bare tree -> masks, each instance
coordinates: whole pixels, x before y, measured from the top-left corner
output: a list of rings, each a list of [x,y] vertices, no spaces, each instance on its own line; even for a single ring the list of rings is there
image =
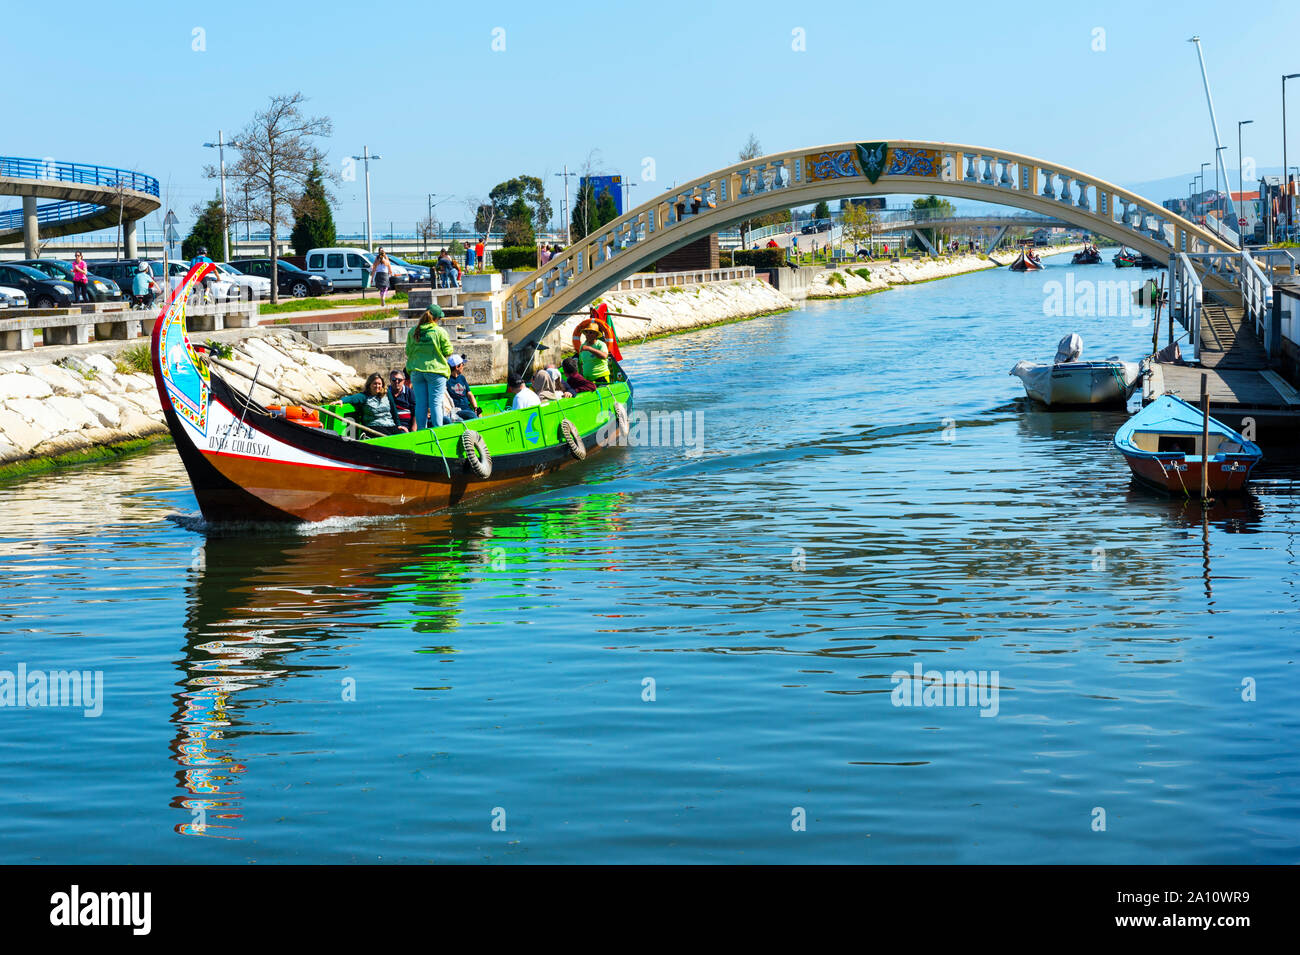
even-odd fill
[[[272,96],[268,108],[257,113],[237,138],[240,158],[234,168],[233,176],[241,188],[247,188],[250,206],[246,214],[252,220],[267,223],[271,239],[271,303],[278,303],[278,250],[276,242],[277,227],[291,224],[290,215],[302,199],[302,194],[314,166],[325,168],[324,155],[313,140],[333,134],[329,117],[307,117],[299,110],[305,99],[301,93]],[[210,178],[219,177],[219,170],[209,165],[204,172]]]
[[[579,170],[579,180],[578,195],[572,205],[570,225],[578,225],[573,231],[578,232],[584,237],[590,234],[597,198],[593,187],[589,185],[584,186],[584,179],[589,181],[591,177],[603,174],[603,163],[599,149],[591,149]]]
[[[429,254],[429,244],[441,231],[441,225],[437,218],[426,216],[417,223],[417,234],[422,240],[426,256]]]
[[[751,160],[763,155],[762,147],[755,134],[751,132],[750,136],[739,152],[738,157],[741,161]],[[740,249],[744,249],[747,243],[747,237],[752,225],[751,220],[744,220],[739,225],[741,236]]]

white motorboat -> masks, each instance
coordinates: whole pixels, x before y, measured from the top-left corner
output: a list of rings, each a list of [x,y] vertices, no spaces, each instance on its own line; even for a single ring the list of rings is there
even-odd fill
[[[1075,406],[1120,405],[1125,404],[1139,383],[1141,373],[1139,364],[1112,358],[1101,361],[1080,361],[1084,343],[1079,335],[1073,333],[1061,339],[1054,362],[1050,364],[1019,361],[1009,373],[1020,378],[1028,396],[1048,406]]]

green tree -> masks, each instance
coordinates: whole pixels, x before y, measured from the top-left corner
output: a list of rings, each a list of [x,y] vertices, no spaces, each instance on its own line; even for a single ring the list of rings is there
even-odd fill
[[[849,203],[843,208],[841,224],[843,239],[855,249],[864,246],[869,248],[875,231],[878,227],[880,219],[876,212],[859,203]]]
[[[496,185],[489,193],[488,199],[495,212],[494,218],[499,221],[507,221],[520,218],[516,209],[518,201],[523,200],[528,215],[530,230],[543,226],[551,220],[552,206],[545,194],[544,185],[539,177],[521,175]]]
[[[309,174],[301,197],[295,209],[296,216],[291,236],[291,244],[297,254],[304,255],[311,249],[333,247],[336,241],[336,232],[330,205],[330,197],[325,187],[323,174],[318,164],[314,164]]]
[[[523,197],[519,195],[506,211],[505,246],[536,246],[536,237],[532,219],[533,211]]]
[[[209,257],[216,259],[220,257],[223,248],[221,203],[219,198],[214,198],[203,205],[194,207],[193,211],[197,217],[190,234],[182,242],[182,257],[188,260],[197,256],[200,249],[206,249]]]
[[[831,214],[828,203],[823,199],[815,205],[813,215],[815,219],[829,219]]]
[[[594,214],[593,228],[598,228],[618,218],[617,208],[611,193],[607,191],[601,194],[595,205]]]

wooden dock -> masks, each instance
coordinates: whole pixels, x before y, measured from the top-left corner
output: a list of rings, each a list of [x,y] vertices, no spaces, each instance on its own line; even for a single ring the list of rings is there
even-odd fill
[[[1203,306],[1200,336],[1199,366],[1154,362],[1144,362],[1143,403],[1147,403],[1168,392],[1194,404],[1199,403],[1202,375],[1206,375],[1211,415],[1236,430],[1248,429],[1247,419],[1252,420],[1255,440],[1263,446],[1293,447],[1300,432],[1300,393],[1270,367],[1263,347],[1240,307],[1207,301]]]

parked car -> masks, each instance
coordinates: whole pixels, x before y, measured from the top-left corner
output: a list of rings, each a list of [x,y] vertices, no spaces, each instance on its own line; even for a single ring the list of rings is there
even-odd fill
[[[11,286],[23,292],[33,308],[42,308],[69,307],[73,304],[74,292],[71,283],[51,278],[44,273],[23,265],[5,263],[0,265],[0,286]]]
[[[115,281],[91,271],[87,274],[89,289],[93,302],[117,302],[122,300],[123,296],[122,290]],[[73,277],[73,263],[65,260],[53,259],[20,260],[17,264],[25,265],[43,273],[51,278],[71,282]]]
[[[269,298],[271,291],[271,279],[244,273],[227,263],[214,263],[222,276],[239,289],[244,298],[259,299]]]
[[[280,294],[301,298],[326,294],[334,290],[333,283],[328,277],[310,273],[281,258],[277,264],[278,287]],[[265,277],[269,282],[271,275],[271,260],[267,258],[235,260],[229,264],[246,275]]]
[[[431,269],[425,266],[417,265],[411,263],[403,259],[390,255],[390,261],[396,265],[402,267],[409,273],[411,282],[416,283],[428,282],[431,278]]]
[[[140,262],[146,262],[150,267],[151,273],[161,288],[162,262],[138,258],[133,259],[88,261],[87,264],[92,273],[113,281],[129,296],[134,276]]]
[[[217,301],[239,300],[240,295],[238,286],[226,276],[212,281],[205,281],[208,287],[208,294]],[[181,284],[191,268],[190,263],[183,261],[169,261],[167,265],[169,270],[168,283],[169,292],[174,290]],[[151,264],[161,266],[161,262]],[[222,274],[218,268],[218,275]]]
[[[28,300],[24,292],[20,289],[4,286],[0,286],[0,308],[26,308],[28,305]]]
[[[372,260],[362,251],[344,248],[318,248],[309,251],[306,258],[308,272],[329,278],[336,288],[364,288],[370,285],[370,271]]]

